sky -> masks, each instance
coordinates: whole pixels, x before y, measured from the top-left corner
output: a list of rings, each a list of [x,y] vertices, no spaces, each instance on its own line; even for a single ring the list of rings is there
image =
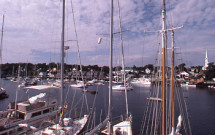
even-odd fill
[[[60,62],[60,54],[62,23],[62,0],[0,0],[0,23],[2,26],[3,16],[5,14],[2,53],[2,63],[8,63],[23,62],[38,63]],[[78,43],[82,65],[99,65],[101,66],[109,64],[109,47],[110,7],[110,1],[106,0],[66,0],[65,41],[65,45],[71,48],[66,51],[65,62],[69,64],[79,64],[77,43]],[[175,30],[175,39],[176,65],[184,62],[187,66],[204,65],[205,53],[207,49],[209,62],[215,62],[215,24],[215,0],[166,0],[167,21],[167,28],[182,26],[185,28]],[[118,0],[114,0],[114,32],[119,32],[121,23],[123,44],[124,48],[125,66],[143,66],[147,64],[157,64],[156,60],[159,54],[161,40],[160,33],[150,33],[144,31],[156,31],[161,29],[161,20],[162,0],[119,0],[120,13],[120,22],[119,18]],[[114,59],[114,66],[121,65],[122,58],[120,34],[114,34],[114,45],[113,49]],[[171,45],[171,33],[168,33],[168,49]],[[102,40],[101,44],[96,43],[101,36]],[[74,28],[74,21],[76,26]]]

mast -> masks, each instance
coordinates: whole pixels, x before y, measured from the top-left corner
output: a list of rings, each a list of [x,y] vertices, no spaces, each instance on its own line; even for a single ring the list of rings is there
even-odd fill
[[[13,64],[12,75],[14,77],[15,77],[14,72],[14,66]]]
[[[175,107],[174,103],[174,99],[175,101],[174,96],[174,31],[172,26],[172,72],[171,70],[172,74],[171,72],[172,86],[172,132],[174,132],[175,123],[173,122],[175,121],[174,117],[175,113],[174,115],[174,107],[175,109],[174,105]]]
[[[166,66],[165,57],[166,43],[165,45],[166,41],[166,17],[165,4],[165,0],[163,0],[163,4],[162,17],[162,29],[161,33],[162,45],[162,135],[166,135],[166,77],[165,79],[166,72],[165,70]]]
[[[112,126],[111,122],[112,115],[111,111],[112,113],[112,68],[113,62],[113,58],[112,54],[113,56],[112,50],[113,52],[113,0],[110,0],[110,56],[109,71],[109,100],[108,115],[108,133],[109,135],[112,134]]]
[[[16,88],[15,102],[15,115],[17,110],[17,106],[18,94],[18,89],[20,88]],[[17,83],[19,86],[20,78],[20,74],[21,68],[19,64],[18,71]]]
[[[121,46],[122,50],[121,48],[122,54],[122,62],[123,76],[123,80],[125,89],[125,93],[126,107],[126,113],[127,119],[129,117],[128,104],[128,99],[127,92],[126,81],[125,66],[124,51],[123,47],[122,32],[121,26],[120,13],[120,9],[119,0],[118,0],[118,4],[119,14],[119,18],[120,32]]]
[[[1,64],[2,62],[2,53],[3,43],[3,39],[4,25],[4,13],[3,15],[3,20],[2,25],[2,29],[1,42],[0,54],[1,60]]]
[[[3,34],[4,30],[3,32],[4,26],[4,13],[3,16],[2,29],[1,40],[0,53],[0,61],[1,63],[0,64],[2,64],[2,55],[3,41]],[[1,65],[0,67],[0,79],[1,77]],[[2,82],[2,81],[1,80],[1,82]]]
[[[63,0],[63,7],[62,22],[62,31],[61,35],[62,33],[61,38],[61,105],[62,113],[61,124],[63,124],[63,119],[64,115],[63,114],[64,100],[63,101],[64,97],[64,81],[63,83],[64,79],[64,35],[65,19],[65,0]]]

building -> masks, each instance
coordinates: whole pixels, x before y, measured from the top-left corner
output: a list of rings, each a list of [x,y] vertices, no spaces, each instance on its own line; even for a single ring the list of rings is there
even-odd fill
[[[207,70],[208,65],[209,63],[207,53],[207,49],[206,51],[205,64],[206,65],[202,67],[202,70]]]

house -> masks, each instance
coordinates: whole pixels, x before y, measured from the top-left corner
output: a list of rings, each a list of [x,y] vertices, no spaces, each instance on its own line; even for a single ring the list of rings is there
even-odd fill
[[[182,72],[181,72],[176,76],[179,78],[188,78],[189,77],[189,73],[188,73],[184,71]]]

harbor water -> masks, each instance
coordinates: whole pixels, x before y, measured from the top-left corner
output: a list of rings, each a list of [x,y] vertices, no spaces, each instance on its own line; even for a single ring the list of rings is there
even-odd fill
[[[184,89],[186,97],[187,105],[191,127],[192,133],[194,135],[214,135],[215,115],[215,89],[211,89],[207,88],[203,89],[190,87],[183,87],[179,89]],[[84,93],[81,88],[68,88],[69,84],[67,81],[64,93],[65,93],[64,99],[68,104],[68,109],[67,114],[73,117],[80,117],[74,115],[84,114],[88,112],[92,109],[93,103],[95,103],[94,108],[95,123],[87,125],[89,128],[97,124],[101,121],[107,116],[108,102],[108,83],[105,83],[105,85],[99,85],[89,86],[86,90],[93,91],[97,90],[98,94]],[[133,86],[133,90],[128,92],[128,101],[129,111],[132,115],[133,119],[132,127],[133,131],[133,134],[138,135],[140,132],[145,109],[146,109],[146,102],[150,92],[151,86],[146,87],[142,86]],[[2,80],[2,87],[8,92],[9,98],[4,99],[0,101],[0,111],[6,110],[9,103],[15,101],[16,90],[18,90],[18,100],[23,100],[27,99],[32,96],[45,92],[51,98],[55,98],[59,99],[59,89],[55,89],[43,90],[39,91],[37,90],[17,88],[17,83],[6,80]],[[125,115],[125,97],[124,92],[120,91],[113,91],[113,109],[112,113],[113,115],[113,119],[121,115]],[[81,101],[86,98],[88,101]],[[89,107],[87,110],[87,104]],[[72,106],[72,110],[70,106]]]

